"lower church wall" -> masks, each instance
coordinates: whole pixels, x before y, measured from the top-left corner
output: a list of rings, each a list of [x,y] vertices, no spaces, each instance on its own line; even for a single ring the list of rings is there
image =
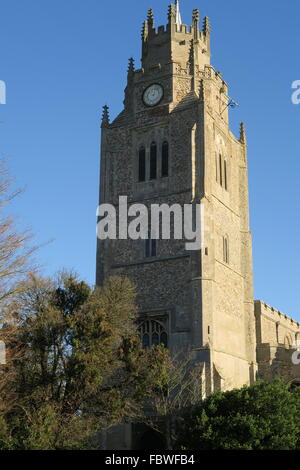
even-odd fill
[[[221,378],[221,390],[223,391],[242,387],[245,385],[250,385],[253,381],[253,375],[255,375],[255,365],[249,363],[245,359],[230,355],[224,352],[214,351],[213,356],[213,362],[216,369]]]

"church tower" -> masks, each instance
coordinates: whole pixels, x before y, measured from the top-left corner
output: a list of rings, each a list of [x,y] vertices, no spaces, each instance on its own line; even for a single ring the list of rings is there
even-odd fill
[[[133,58],[129,60],[123,110],[111,123],[107,106],[104,107],[101,132],[100,204],[109,203],[118,206],[120,196],[126,196],[129,204],[143,204],[149,208],[154,204],[181,205],[192,204],[196,211],[201,203],[204,234],[201,249],[186,251],[185,240],[137,240],[123,239],[98,241],[97,260],[97,284],[101,285],[108,276],[128,276],[137,285],[141,337],[144,345],[163,343],[172,351],[192,351],[193,357],[202,364],[205,394],[253,383],[256,373],[251,233],[249,228],[247,150],[245,131],[243,123],[238,138],[229,130],[228,109],[231,103],[226,82],[210,63],[210,25],[207,16],[201,21],[198,9],[193,10],[191,26],[182,24],[178,1],[168,7],[168,25],[156,28],[154,16],[151,8],[142,29],[142,68],[135,69]]]

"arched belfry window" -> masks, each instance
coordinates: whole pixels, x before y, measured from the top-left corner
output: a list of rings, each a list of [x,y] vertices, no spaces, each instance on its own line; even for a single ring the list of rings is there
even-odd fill
[[[155,257],[157,256],[157,240],[153,238],[151,238],[151,233],[149,230],[148,237],[145,241],[145,256],[146,258]]]
[[[161,176],[164,177],[168,177],[169,175],[169,145],[167,141],[164,141],[162,145],[162,158],[161,162],[162,166],[161,171]]]
[[[144,182],[146,178],[146,150],[144,146],[141,146],[139,150],[139,182]]]
[[[144,348],[155,346],[162,344],[166,347],[168,347],[168,337],[166,329],[164,323],[160,321],[156,320],[149,319],[142,322],[139,328],[142,344]]]
[[[152,142],[150,148],[150,179],[156,179],[157,177],[157,144],[154,142]]]

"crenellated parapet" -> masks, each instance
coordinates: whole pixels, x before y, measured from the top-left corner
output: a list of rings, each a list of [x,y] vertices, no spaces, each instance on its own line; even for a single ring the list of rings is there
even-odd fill
[[[168,5],[168,21],[166,25],[155,27],[155,20],[153,10],[149,8],[142,30],[142,65],[141,69],[135,69],[133,58],[129,59],[127,75],[127,85],[125,91],[124,108],[125,114],[121,114],[123,123],[124,117],[129,120],[139,113],[150,110],[145,107],[141,98],[146,87],[153,83],[159,83],[164,89],[164,97],[159,106],[169,106],[169,111],[175,109],[178,104],[193,94],[194,98],[199,98],[204,101],[210,113],[220,117],[223,122],[228,122],[228,88],[220,73],[214,70],[210,63],[210,26],[208,18],[201,19],[199,9],[193,9],[191,16],[191,25],[182,24],[178,0],[175,4]],[[120,123],[119,117],[113,122]]]
[[[156,29],[154,23],[154,17],[152,9],[148,10],[148,16],[143,25],[142,34],[143,51],[142,64],[143,69],[149,69],[154,63],[165,63],[171,61],[179,62],[183,65],[189,62],[190,48],[191,41],[194,40],[195,58],[195,64],[201,68],[210,63],[210,28],[208,19],[206,16],[203,21],[203,30],[200,29],[200,15],[198,9],[194,9],[192,13],[192,23],[190,26],[181,23],[181,16],[177,9],[178,5],[170,4],[168,10],[168,22],[166,26],[160,26]]]
[[[163,34],[169,33],[172,25],[175,27],[173,32],[178,33],[187,34],[185,35],[193,37],[196,39],[200,39],[206,43],[210,33],[210,30],[202,29],[200,29],[199,24],[199,19],[195,23],[193,18],[193,25],[181,24],[176,24],[173,16],[170,13],[168,25],[161,25],[156,28],[148,21],[144,21],[142,27],[142,37],[145,41],[149,37],[151,32],[151,37],[155,37],[165,35]],[[204,23],[207,19],[207,16],[204,20]]]
[[[264,344],[268,343],[273,344],[284,344],[288,347],[292,347],[295,341],[300,341],[300,323],[289,316],[261,301],[255,301],[255,310],[258,344]]]
[[[296,331],[300,330],[300,322],[287,315],[281,311],[273,307],[262,301],[255,301],[255,302],[259,309],[260,313],[270,318],[277,323],[278,322],[287,327],[292,329]]]

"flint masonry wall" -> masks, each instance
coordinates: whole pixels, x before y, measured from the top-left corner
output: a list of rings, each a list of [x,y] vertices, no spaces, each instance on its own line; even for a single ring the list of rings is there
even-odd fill
[[[199,12],[194,9],[192,28],[176,24],[174,6],[169,7],[169,21],[166,27],[155,28],[153,14],[150,9],[142,33],[142,69],[135,70],[134,61],[130,58],[123,111],[110,123],[107,107],[104,112],[102,125],[100,201],[118,205],[119,196],[128,196],[128,204],[141,203],[149,208],[153,204],[195,204],[201,202],[204,209],[205,240],[201,250],[190,252],[185,251],[185,240],[158,240],[156,257],[146,260],[144,240],[125,240],[98,242],[97,269],[97,283],[101,284],[110,275],[128,276],[136,283],[138,308],[142,317],[165,317],[171,349],[193,349],[200,352],[206,350],[206,363],[210,366],[211,390],[215,389],[214,376],[218,387],[231,388],[255,381],[258,363],[267,364],[265,344],[277,346],[292,344],[299,329],[298,324],[259,302],[255,304],[254,314],[251,234],[249,225],[247,151],[245,132],[242,124],[239,139],[232,134],[228,122],[228,87],[221,75],[210,64],[210,30],[208,20],[204,20],[203,30],[199,31]],[[155,140],[159,150],[165,139],[169,144],[169,175],[165,179],[160,176],[161,154],[158,150],[158,173],[155,181],[149,178],[150,144]],[[142,98],[144,92],[150,84],[160,84],[164,90],[163,100],[152,108],[145,105]],[[138,150],[142,144],[146,149],[146,182],[138,182]],[[219,162],[220,155],[226,167],[227,184],[221,184]],[[229,259],[224,261],[224,236],[228,239]]]

